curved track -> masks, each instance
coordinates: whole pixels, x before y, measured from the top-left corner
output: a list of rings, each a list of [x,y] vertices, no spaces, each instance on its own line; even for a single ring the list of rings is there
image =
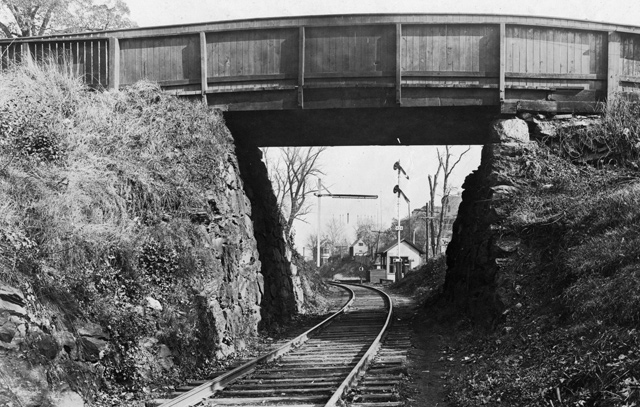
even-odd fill
[[[336,406],[364,372],[378,350],[383,335],[391,320],[392,306],[390,298],[381,291],[368,287],[353,285],[335,284],[352,293],[352,297],[341,310],[313,328],[274,352],[253,360],[178,397],[163,404],[162,407],[213,406],[278,406],[286,405],[299,407]]]

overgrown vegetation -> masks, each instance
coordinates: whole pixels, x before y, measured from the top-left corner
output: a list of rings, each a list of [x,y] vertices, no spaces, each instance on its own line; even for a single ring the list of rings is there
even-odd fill
[[[640,154],[640,106],[623,99],[613,101],[605,110],[602,122],[598,125],[560,134],[558,139],[548,140],[521,160],[520,167],[524,182],[521,192],[505,203],[504,212],[511,214],[502,225],[505,231],[521,240],[517,255],[499,273],[510,289],[502,324],[493,335],[470,335],[459,346],[460,357],[469,367],[466,374],[454,380],[450,398],[455,406],[497,405],[514,406],[640,406],[640,337],[638,331],[640,316],[640,176],[637,171]]]
[[[223,175],[231,163],[227,160],[234,146],[220,114],[201,104],[188,103],[162,94],[156,84],[141,82],[121,92],[88,92],[79,80],[59,72],[55,67],[33,66],[15,66],[0,74],[0,271],[0,281],[33,293],[37,301],[61,312],[64,320],[53,322],[61,329],[72,329],[73,323],[85,320],[97,322],[107,330],[113,345],[99,362],[108,381],[137,389],[157,374],[152,367],[148,377],[139,377],[146,353],[140,342],[141,338],[156,335],[175,352],[174,359],[181,373],[195,375],[215,366],[216,343],[207,313],[209,308],[201,293],[203,287],[225,278],[225,272],[209,235],[219,227],[210,221],[220,214],[209,196],[211,190],[226,184]],[[149,297],[162,303],[162,310],[146,310]],[[52,317],[43,309],[43,319]]]
[[[435,298],[441,293],[445,278],[446,272],[446,260],[445,256],[430,257],[423,265],[416,269],[408,272],[403,279],[393,284],[392,288],[396,289],[403,293],[412,294],[418,302],[423,304]]]
[[[638,170],[638,160],[640,156],[640,103],[624,97],[616,97],[601,105],[602,120],[595,122],[588,126],[574,127],[568,126],[560,130],[557,140],[548,140],[563,155],[578,163],[589,163],[597,166],[605,164],[631,168]]]

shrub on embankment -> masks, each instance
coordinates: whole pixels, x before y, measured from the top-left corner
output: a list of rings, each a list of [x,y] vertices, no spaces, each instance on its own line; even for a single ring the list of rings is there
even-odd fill
[[[505,303],[501,322],[493,334],[479,336],[461,348],[461,363],[468,365],[467,373],[455,380],[450,395],[455,406],[494,405],[517,406],[635,406],[640,404],[640,338],[638,330],[640,319],[640,174],[638,170],[640,151],[640,118],[637,105],[621,99],[608,107],[602,119],[585,126],[582,120],[557,125],[562,131],[549,133],[518,159],[514,182],[518,191],[498,203],[495,209],[506,215],[497,226],[518,248],[507,260],[503,260],[495,280],[504,291],[500,294]],[[533,126],[547,129],[551,121]]]
[[[94,92],[84,88],[80,81],[53,68],[16,66],[0,74],[0,342],[1,348],[0,377],[14,377],[13,383],[1,382],[0,404],[34,405],[48,397],[46,388],[70,388],[87,400],[96,396],[98,390],[117,384],[137,389],[165,377],[174,379],[211,370],[227,355],[244,347],[244,340],[256,334],[261,293],[258,256],[249,215],[251,210],[239,180],[232,140],[219,111],[162,94],[157,86],[143,81],[120,92]]]

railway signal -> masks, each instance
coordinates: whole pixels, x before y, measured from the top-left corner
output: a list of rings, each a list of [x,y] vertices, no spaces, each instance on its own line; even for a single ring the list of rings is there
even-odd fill
[[[402,167],[399,160],[393,164],[393,168],[397,173],[397,180],[398,184],[393,188],[393,193],[397,195],[397,224],[396,228],[397,232],[397,258],[395,259],[396,267],[396,279],[399,280],[403,278],[402,273],[402,262],[400,254],[401,242],[401,233],[403,229],[401,225],[400,208],[400,198],[402,196],[409,206],[411,201],[401,189],[400,187],[401,173],[409,180],[409,176]],[[410,221],[410,208],[409,210],[409,223]],[[409,225],[409,234],[411,233]]]

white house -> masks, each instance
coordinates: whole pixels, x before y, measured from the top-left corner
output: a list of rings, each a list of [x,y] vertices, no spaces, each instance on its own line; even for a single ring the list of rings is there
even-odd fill
[[[369,254],[369,249],[368,245],[366,245],[362,239],[357,239],[349,248],[350,255],[353,256],[365,256]]]

